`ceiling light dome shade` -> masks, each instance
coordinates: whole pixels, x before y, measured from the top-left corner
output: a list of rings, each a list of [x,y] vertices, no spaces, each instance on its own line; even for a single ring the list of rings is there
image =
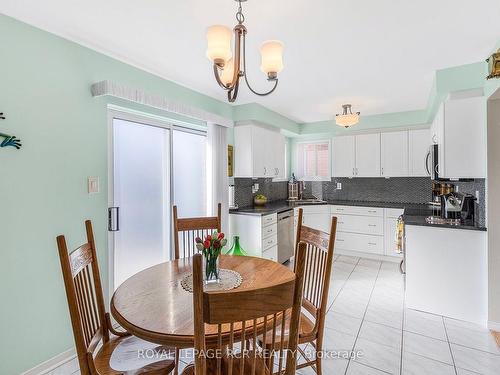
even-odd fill
[[[215,25],[208,28],[206,36],[207,38],[207,57],[214,63],[222,65],[226,63],[232,56],[231,45],[232,33],[231,29],[225,26],[219,25]]]
[[[351,106],[350,104],[346,104],[342,106],[343,110],[342,114],[337,114],[335,120],[337,125],[347,128],[356,124],[359,122],[359,118],[360,112],[358,112],[352,113]]]
[[[284,46],[282,42],[275,40],[271,40],[263,43],[260,50],[261,54],[261,70],[268,75],[269,78],[276,78],[277,74],[282,71],[284,67],[283,62],[283,52]]]
[[[220,72],[220,79],[223,84],[229,87],[232,83],[234,75],[234,60],[231,58],[230,60],[226,62],[223,69]]]

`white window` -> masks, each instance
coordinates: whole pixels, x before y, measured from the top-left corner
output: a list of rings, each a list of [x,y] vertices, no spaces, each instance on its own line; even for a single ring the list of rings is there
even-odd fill
[[[310,181],[327,181],[331,179],[330,167],[331,163],[330,140],[325,141],[303,142],[297,143],[296,152],[296,161],[297,159],[296,167],[297,177],[303,180]]]

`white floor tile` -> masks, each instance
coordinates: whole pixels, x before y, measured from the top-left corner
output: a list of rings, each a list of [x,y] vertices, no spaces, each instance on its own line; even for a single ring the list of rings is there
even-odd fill
[[[488,329],[483,328],[455,320],[445,319],[445,324],[449,341],[453,343],[479,350],[490,352],[490,353],[500,355],[500,351],[495,340]]]
[[[340,255],[337,259],[336,261],[339,262],[353,264],[357,264],[360,259],[359,257],[356,257],[344,255]]]
[[[357,362],[351,361],[350,361],[346,375],[387,375],[387,373],[367,366]]]
[[[351,335],[328,328],[325,328],[324,333],[323,350],[327,351],[343,352],[350,351],[353,349],[356,339],[356,335]]]
[[[453,361],[450,350],[449,343],[447,342],[420,335],[410,332],[404,332],[403,345],[403,351],[419,355],[425,357],[452,365],[453,365]]]
[[[442,316],[439,316],[409,309],[405,309],[405,318],[403,328],[406,332],[407,331],[415,333],[445,341],[447,340]]]
[[[485,375],[498,375],[500,371],[500,356],[485,352],[469,348],[454,344],[451,344],[451,348],[456,368],[459,368],[479,373]]]
[[[392,347],[386,346],[363,339],[358,338],[355,348],[355,351],[359,351],[363,354],[358,358],[355,361],[385,372],[392,374],[399,374],[400,370],[401,356],[401,351]]]
[[[365,320],[363,323],[360,331],[358,337],[376,343],[392,347],[399,350],[401,347],[402,334],[402,330],[379,324],[370,322]]]
[[[394,311],[381,307],[369,305],[367,311],[366,310],[365,320],[372,322],[386,325],[394,328],[401,329],[403,325],[403,311]]]
[[[357,336],[361,325],[362,320],[361,319],[338,313],[334,311],[331,311],[326,314],[325,320],[325,324],[326,328],[333,329],[340,332],[353,336]]]
[[[423,357],[410,353],[403,353],[402,375],[455,375],[455,371],[454,366],[450,365]]]
[[[346,370],[349,363],[349,361],[345,359],[339,358],[335,358],[337,359],[323,359],[322,362],[322,373],[326,375],[329,374],[344,374]]]

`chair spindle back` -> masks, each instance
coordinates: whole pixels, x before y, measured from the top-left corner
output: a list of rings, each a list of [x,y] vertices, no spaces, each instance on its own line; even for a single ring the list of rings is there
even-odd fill
[[[221,231],[221,205],[219,202],[218,207],[218,215],[214,217],[182,218],[178,217],[177,205],[173,206],[174,245],[175,255],[174,253],[175,259],[190,257],[198,252],[195,245],[195,238],[198,237],[203,238],[213,232],[214,230]]]

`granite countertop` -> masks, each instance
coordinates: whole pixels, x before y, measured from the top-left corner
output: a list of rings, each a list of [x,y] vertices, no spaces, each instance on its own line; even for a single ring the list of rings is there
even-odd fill
[[[486,231],[487,228],[477,223],[470,223],[458,225],[442,224],[431,224],[426,222],[426,217],[434,215],[438,217],[439,213],[434,206],[426,204],[384,202],[362,201],[330,200],[325,202],[303,205],[302,206],[317,205],[326,205],[324,204],[337,205],[388,208],[399,208],[404,209],[405,225],[427,226],[443,228]],[[272,201],[261,207],[246,207],[235,209],[230,209],[230,214],[254,215],[259,216],[288,211],[300,205],[300,203],[286,201],[286,200]]]

